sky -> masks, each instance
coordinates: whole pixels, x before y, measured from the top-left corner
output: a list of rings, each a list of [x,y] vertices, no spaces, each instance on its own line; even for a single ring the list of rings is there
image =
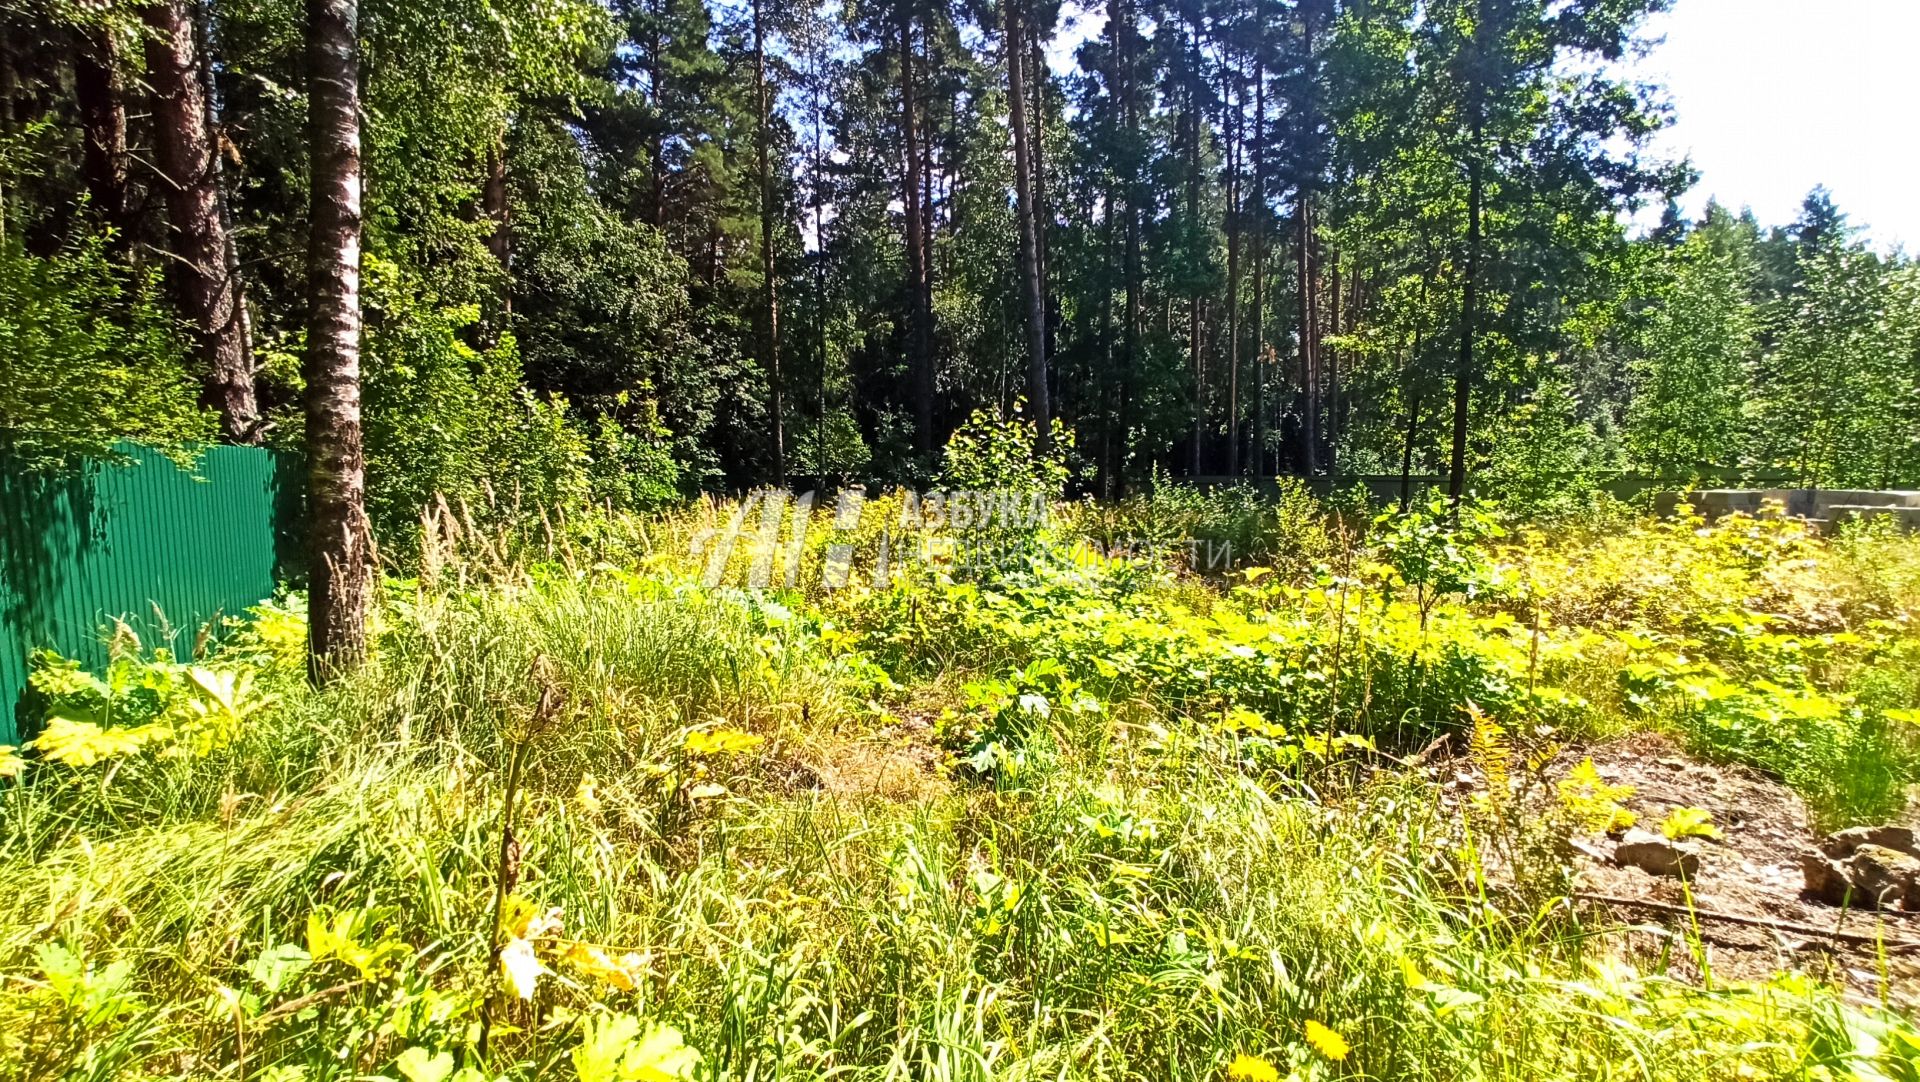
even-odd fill
[[[1667,86],[1677,123],[1659,136],[1658,146],[1673,155],[1687,154],[1702,176],[1682,204],[1694,216],[1711,196],[1734,208],[1749,205],[1764,224],[1783,224],[1796,217],[1801,200],[1815,184],[1825,184],[1852,224],[1865,227],[1876,247],[1920,249],[1920,0],[1676,0],[1673,10],[1650,21],[1649,32],[1666,39],[1635,65],[1634,73]]]

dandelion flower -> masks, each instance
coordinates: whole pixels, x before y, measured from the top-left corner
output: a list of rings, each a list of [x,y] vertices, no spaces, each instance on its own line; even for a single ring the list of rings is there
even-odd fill
[[[1338,1033],[1318,1021],[1307,1020],[1304,1027],[1305,1041],[1328,1060],[1340,1061],[1346,1058],[1350,1050],[1348,1042]]]
[[[1277,1069],[1265,1060],[1242,1052],[1230,1064],[1227,1069],[1228,1078],[1244,1080],[1248,1082],[1278,1082],[1279,1076]]]

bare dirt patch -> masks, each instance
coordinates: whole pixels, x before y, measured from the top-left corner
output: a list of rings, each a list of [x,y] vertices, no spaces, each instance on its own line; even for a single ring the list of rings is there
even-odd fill
[[[1681,974],[1700,976],[1703,961],[1717,979],[1762,979],[1783,969],[1844,983],[1852,994],[1874,1000],[1886,995],[1910,1006],[1920,1005],[1920,951],[1902,946],[1920,942],[1920,913],[1840,908],[1804,895],[1800,857],[1819,843],[1800,797],[1779,783],[1742,767],[1699,763],[1657,734],[1637,734],[1620,741],[1564,754],[1552,769],[1561,775],[1588,756],[1608,783],[1634,786],[1634,794],[1622,802],[1652,831],[1677,807],[1707,809],[1723,837],[1693,839],[1700,853],[1700,871],[1688,881],[1618,866],[1608,859],[1612,842],[1598,835],[1576,840],[1575,888],[1585,901],[1643,929],[1627,935],[1628,952],[1667,960]],[[1693,956],[1688,940],[1699,942],[1700,957]]]
[[[901,802],[913,802],[937,796],[947,788],[947,782],[940,768],[941,758],[938,750],[919,743],[890,742],[884,733],[836,750],[836,755],[818,768],[823,788],[830,792],[846,795],[874,795]]]
[[[943,766],[944,754],[935,736],[932,719],[919,713],[912,714],[880,728],[849,733],[830,733],[788,758],[782,773],[789,790],[810,789],[841,797],[878,797],[885,800],[912,803],[940,797],[951,785]]]

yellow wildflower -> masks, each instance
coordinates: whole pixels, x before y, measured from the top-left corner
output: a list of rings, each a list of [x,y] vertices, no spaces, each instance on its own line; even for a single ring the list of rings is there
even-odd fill
[[[1310,1020],[1305,1022],[1304,1030],[1306,1042],[1318,1052],[1329,1060],[1338,1061],[1344,1060],[1349,1053],[1350,1047],[1345,1039],[1338,1033],[1318,1021]]]
[[[1251,1082],[1278,1082],[1279,1076],[1277,1069],[1265,1060],[1242,1052],[1228,1065],[1227,1072],[1229,1078],[1247,1080]]]

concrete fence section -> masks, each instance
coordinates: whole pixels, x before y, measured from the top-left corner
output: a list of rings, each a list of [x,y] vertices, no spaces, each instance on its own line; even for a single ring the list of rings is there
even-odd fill
[[[1803,519],[1822,528],[1831,528],[1847,521],[1885,519],[1904,531],[1920,529],[1920,490],[1785,489],[1713,489],[1682,493],[1663,493],[1655,499],[1656,511],[1670,516],[1683,500],[1708,520],[1732,513],[1759,515],[1772,509],[1789,516]]]

